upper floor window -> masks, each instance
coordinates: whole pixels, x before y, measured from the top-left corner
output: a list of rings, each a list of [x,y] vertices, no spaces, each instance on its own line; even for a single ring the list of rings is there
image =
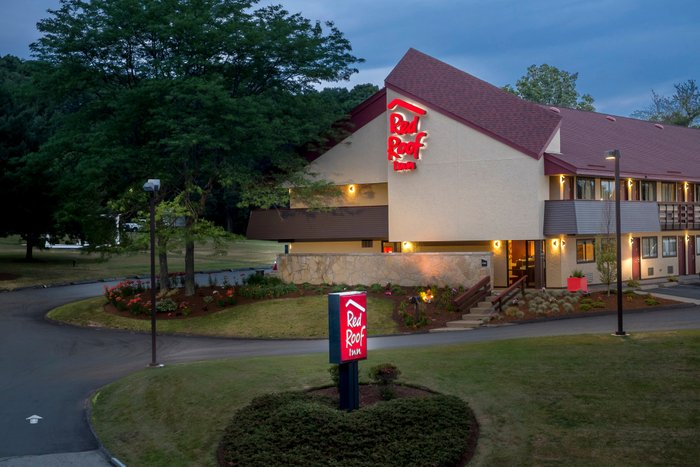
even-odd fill
[[[595,181],[593,178],[577,177],[576,180],[576,199],[587,199],[591,200],[595,199]]]
[[[641,181],[641,200],[646,201],[657,201],[656,190],[656,182],[650,181]]]
[[[615,199],[615,184],[614,180],[601,179],[600,184],[601,182],[601,199],[606,200],[610,200]]]
[[[662,182],[660,192],[660,201],[667,202],[676,202],[676,187],[675,183]]]

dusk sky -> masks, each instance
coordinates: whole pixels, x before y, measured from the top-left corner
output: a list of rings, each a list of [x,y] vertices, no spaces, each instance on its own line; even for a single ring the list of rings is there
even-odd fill
[[[287,0],[267,3],[279,3],[292,13],[298,12],[310,19],[334,22],[350,41],[356,55],[367,60],[349,83],[338,83],[333,86],[347,86],[367,82],[382,86],[385,77],[401,58],[408,48],[412,47],[495,85],[512,84],[525,73],[529,65],[546,63],[567,71],[579,73],[578,92],[592,94],[598,112],[625,116],[650,104],[652,89],[663,95],[673,94],[673,84],[691,79],[700,80],[700,3],[696,0],[557,0],[420,0]],[[60,0],[0,0],[0,55],[10,54],[30,59],[29,44],[40,36],[34,25],[39,19],[48,16],[47,9],[57,7]]]

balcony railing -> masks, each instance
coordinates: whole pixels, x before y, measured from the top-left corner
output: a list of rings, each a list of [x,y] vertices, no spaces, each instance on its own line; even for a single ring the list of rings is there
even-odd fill
[[[659,202],[659,219],[662,230],[691,230],[700,229],[700,203],[675,203]]]

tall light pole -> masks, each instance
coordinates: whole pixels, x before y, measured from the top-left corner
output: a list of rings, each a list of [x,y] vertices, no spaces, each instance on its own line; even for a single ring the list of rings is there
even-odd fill
[[[617,301],[617,330],[614,335],[619,336],[623,336],[627,335],[623,329],[623,313],[622,308],[623,304],[622,297],[622,283],[621,226],[620,201],[621,197],[620,174],[620,151],[616,149],[614,150],[606,151],[605,156],[606,160],[615,160],[615,208],[616,230],[616,261],[617,291],[616,295]]]
[[[152,360],[149,366],[154,367],[162,366],[157,363],[156,356],[156,285],[155,262],[155,201],[156,195],[160,188],[160,179],[149,179],[143,186],[144,191],[150,193],[150,244],[151,302],[151,334]]]

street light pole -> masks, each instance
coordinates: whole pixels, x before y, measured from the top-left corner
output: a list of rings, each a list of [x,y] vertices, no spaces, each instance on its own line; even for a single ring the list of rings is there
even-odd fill
[[[613,335],[620,336],[626,336],[627,334],[623,329],[623,315],[622,282],[621,227],[621,210],[620,201],[621,197],[620,174],[620,151],[616,149],[605,152],[605,157],[608,161],[614,159],[615,163],[615,208],[616,230],[616,262],[617,290],[616,294],[617,302],[617,330]]]
[[[152,360],[149,367],[158,367],[163,366],[157,363],[156,354],[156,285],[155,260],[155,197],[160,188],[160,180],[156,179],[149,179],[143,187],[145,191],[150,193],[150,272],[151,276],[150,280],[151,284],[151,336]]]

